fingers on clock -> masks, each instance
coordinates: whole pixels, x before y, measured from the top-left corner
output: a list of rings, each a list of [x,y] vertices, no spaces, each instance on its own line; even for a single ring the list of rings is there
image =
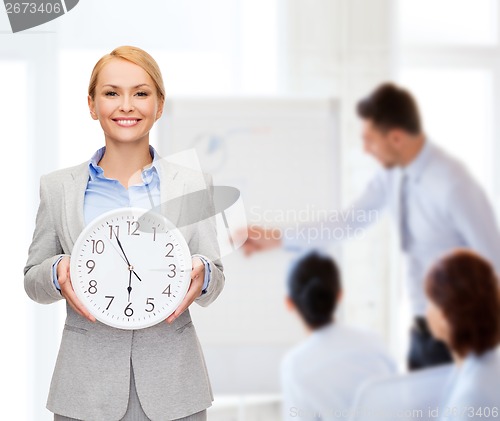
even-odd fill
[[[200,295],[201,291],[202,285],[193,285],[192,280],[188,290],[188,291],[182,302],[174,312],[166,319],[167,323],[171,323],[189,307],[194,301],[196,297]]]
[[[192,259],[192,263],[191,282],[188,291],[182,302],[179,306],[166,320],[167,323],[172,323],[179,315],[183,313],[200,293],[203,285],[204,269],[204,264],[199,257],[195,257]]]
[[[95,323],[95,317],[91,315],[85,307],[81,303],[78,299],[72,287],[71,282],[68,282],[65,286],[64,290],[62,291],[64,296],[71,306],[76,312],[90,321]]]
[[[194,300],[196,296],[195,295],[192,288],[191,289],[192,284],[191,282],[191,285],[184,299],[177,309],[167,318],[167,323],[171,323],[185,311]]]

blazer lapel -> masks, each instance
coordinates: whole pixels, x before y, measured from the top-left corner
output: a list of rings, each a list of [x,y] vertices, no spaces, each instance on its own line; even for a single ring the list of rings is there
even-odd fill
[[[157,166],[159,170],[160,182],[160,207],[159,211],[171,221],[176,226],[178,226],[183,203],[182,199],[185,193],[185,186],[184,177],[182,177],[180,168],[174,164],[170,163],[164,159],[161,159]]]
[[[212,215],[205,215],[212,210],[208,207],[208,194],[206,180],[203,173],[162,159],[157,168],[160,168],[161,192],[161,213],[169,219],[176,227],[181,228],[201,221]]]
[[[70,237],[71,244],[70,245],[72,250],[74,244],[84,227],[84,198],[89,176],[88,167],[88,162],[76,167],[72,174],[72,178],[65,181],[64,184],[64,195],[67,227]]]

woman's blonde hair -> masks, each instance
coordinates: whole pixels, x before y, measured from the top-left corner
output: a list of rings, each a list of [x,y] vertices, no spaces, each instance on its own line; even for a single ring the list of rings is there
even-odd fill
[[[148,73],[154,82],[160,102],[165,100],[165,90],[162,75],[159,66],[152,56],[145,51],[137,47],[131,46],[121,46],[116,48],[110,53],[103,56],[96,64],[93,69],[90,80],[88,90],[88,94],[93,100],[95,96],[95,92],[98,76],[103,67],[110,61],[115,58],[120,58],[131,62],[139,66]]]

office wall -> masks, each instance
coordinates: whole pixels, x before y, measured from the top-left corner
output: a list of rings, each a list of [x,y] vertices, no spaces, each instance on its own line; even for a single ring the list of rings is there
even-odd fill
[[[327,211],[333,211],[339,207],[339,108],[337,102],[327,98],[283,98],[176,98],[169,100],[165,109],[165,119],[159,126],[159,149],[167,156],[192,148],[196,150],[202,169],[213,175],[215,185],[237,187],[241,193],[248,221],[259,225],[295,228],[298,223],[316,222]],[[286,311],[284,305],[286,274],[292,260],[298,255],[294,252],[279,250],[266,254],[257,254],[248,259],[239,251],[223,257],[227,284],[222,294],[210,308],[193,307],[191,311],[206,353],[207,361],[216,393],[279,393],[279,367],[282,354],[303,337],[303,328],[298,319]]]

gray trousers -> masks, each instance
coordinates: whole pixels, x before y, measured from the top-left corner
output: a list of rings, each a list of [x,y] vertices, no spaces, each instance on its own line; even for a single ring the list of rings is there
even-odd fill
[[[135,380],[131,364],[130,387],[130,392],[128,406],[127,410],[124,416],[120,421],[151,421],[144,412],[141,406],[135,386]],[[207,410],[202,411],[174,421],[206,421],[207,417]],[[55,414],[54,414],[54,421],[83,421]]]

